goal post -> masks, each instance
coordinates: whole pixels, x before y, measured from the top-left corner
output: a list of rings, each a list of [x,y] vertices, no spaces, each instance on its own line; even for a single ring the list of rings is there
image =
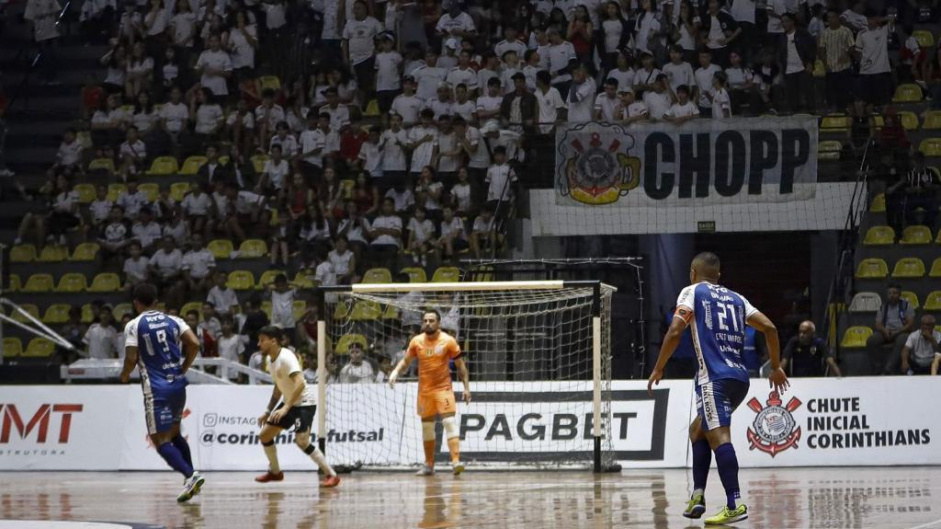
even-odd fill
[[[616,289],[598,281],[549,281],[357,284],[318,288],[319,315],[317,345],[318,443],[334,464],[356,468],[399,468],[419,465],[422,460],[421,426],[417,413],[417,361],[401,377],[393,390],[385,383],[388,372],[404,355],[409,341],[420,332],[422,311],[433,309],[440,313],[443,330],[457,339],[470,372],[471,404],[463,404],[463,385],[455,381],[462,459],[477,468],[586,468],[599,472],[615,468],[611,424],[611,298]],[[442,427],[438,423],[436,452],[441,462],[447,461],[447,444],[442,441]]]

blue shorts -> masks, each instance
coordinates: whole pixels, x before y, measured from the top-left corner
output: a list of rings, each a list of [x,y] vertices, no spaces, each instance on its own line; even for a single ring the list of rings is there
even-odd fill
[[[144,401],[145,416],[149,435],[168,431],[174,426],[181,422],[186,400],[186,386],[178,388],[153,390],[150,396],[145,395]]]
[[[732,379],[720,379],[709,383],[696,385],[697,403],[697,410],[700,418],[703,431],[709,431],[721,427],[730,427],[731,417],[736,408],[740,405],[747,395],[750,383]]]

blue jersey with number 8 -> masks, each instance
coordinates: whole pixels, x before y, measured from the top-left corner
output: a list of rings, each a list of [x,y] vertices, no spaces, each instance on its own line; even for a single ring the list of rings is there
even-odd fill
[[[702,385],[717,380],[732,379],[748,383],[748,373],[743,361],[743,355],[745,344],[745,325],[749,317],[758,312],[743,296],[722,286],[703,282],[683,288],[678,298],[675,316],[683,319],[688,323],[697,359],[697,369],[696,378],[697,384]]]
[[[178,389],[186,386],[186,381],[182,373],[182,364],[183,360],[181,335],[190,327],[181,318],[164,314],[157,311],[149,311],[140,315],[129,323],[125,329],[125,347],[138,347],[138,362],[145,393],[167,389]]]

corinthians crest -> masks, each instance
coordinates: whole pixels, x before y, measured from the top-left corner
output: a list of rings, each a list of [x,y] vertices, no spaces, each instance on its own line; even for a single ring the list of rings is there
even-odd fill
[[[782,400],[777,392],[771,391],[764,407],[759,400],[753,397],[747,404],[757,415],[747,433],[750,443],[749,450],[757,449],[769,454],[773,457],[778,453],[792,447],[797,448],[797,442],[801,436],[801,429],[797,425],[792,413],[802,405],[801,401],[795,397],[791,398],[786,405],[782,407]]]
[[[556,177],[558,190],[562,196],[568,196],[583,204],[600,205],[613,203],[639,185],[641,163],[640,158],[628,156],[635,143],[634,138],[620,125],[601,123],[587,123],[559,131],[557,141],[558,152]]]

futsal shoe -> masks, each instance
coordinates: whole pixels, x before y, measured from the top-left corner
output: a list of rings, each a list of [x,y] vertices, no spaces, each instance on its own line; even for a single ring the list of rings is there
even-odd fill
[[[705,513],[705,503],[703,494],[694,494],[688,502],[685,510],[683,514],[684,517],[692,519],[699,519]]]
[[[339,477],[334,475],[335,476],[329,476],[320,483],[320,487],[325,488],[332,488],[337,486],[341,483]]]
[[[453,461],[451,464],[452,470],[454,475],[457,476],[464,472],[466,466],[462,462],[458,461]]]
[[[193,475],[184,482],[184,489],[177,498],[178,503],[184,503],[188,501],[193,497],[199,494],[202,486],[205,482],[205,479],[198,472],[194,472]]]
[[[747,507],[743,503],[734,509],[730,509],[726,506],[723,507],[721,511],[714,516],[706,519],[705,522],[706,525],[718,525],[732,523],[744,520],[748,518]]]
[[[260,483],[277,482],[283,481],[284,477],[283,472],[273,473],[269,471],[264,474],[256,477],[255,476],[255,481]]]
[[[430,466],[426,465],[423,465],[420,470],[416,473],[416,476],[431,476],[435,474],[434,468]]]

